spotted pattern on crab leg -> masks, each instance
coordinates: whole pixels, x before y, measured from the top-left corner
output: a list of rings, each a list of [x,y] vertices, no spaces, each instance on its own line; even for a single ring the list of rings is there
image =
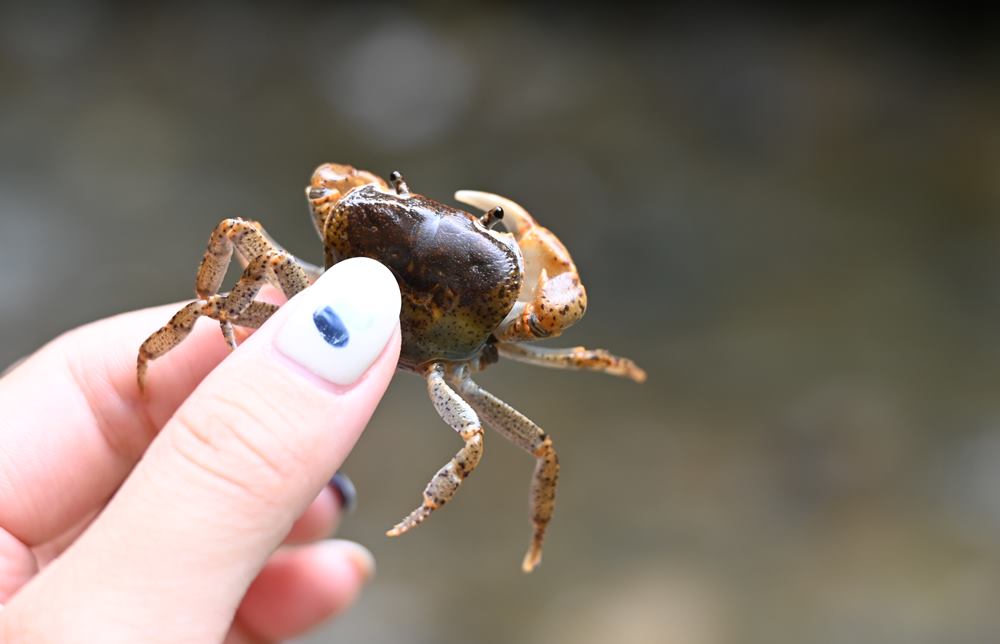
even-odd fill
[[[581,346],[566,348],[547,348],[518,343],[503,342],[495,344],[500,356],[517,361],[544,367],[602,372],[614,376],[624,377],[639,383],[646,381],[646,372],[630,359],[617,356],[603,349],[591,349]]]
[[[437,472],[425,488],[422,504],[386,533],[389,536],[399,536],[420,524],[436,509],[451,500],[461,484],[472,472],[480,461],[483,451],[483,431],[478,417],[470,405],[445,382],[445,366],[437,363],[430,367],[426,375],[428,392],[436,409],[443,420],[461,436],[466,443],[451,460]]]
[[[198,318],[205,316],[219,321],[221,314],[220,304],[229,294],[217,294],[206,299],[192,302],[184,307],[170,319],[166,325],[147,338],[140,347],[137,362],[137,380],[140,390],[144,390],[149,361],[160,357],[182,342],[189,334]],[[258,328],[278,309],[277,305],[264,302],[254,301],[245,309],[237,319],[228,319],[222,323],[224,336],[231,347],[235,347],[235,338],[233,334],[232,324],[250,328]]]
[[[555,504],[555,495],[559,472],[559,461],[551,439],[539,426],[502,400],[482,388],[468,377],[468,370],[463,368],[451,379],[452,383],[478,414],[483,421],[511,442],[536,458],[536,462],[530,490],[530,507],[533,532],[529,548],[522,562],[522,570],[530,573],[541,561],[543,542],[547,526],[553,515]]]
[[[137,380],[140,390],[144,390],[148,362],[159,357],[179,344],[189,335],[194,323],[199,317],[206,316],[218,320],[226,343],[233,349],[237,345],[233,325],[259,327],[278,307],[274,305],[255,301],[255,297],[266,283],[277,285],[288,299],[310,285],[310,278],[289,253],[273,246],[258,223],[231,217],[220,222],[213,231],[197,273],[195,289],[199,299],[185,306],[163,327],[154,333],[141,345],[137,359]],[[235,252],[248,261],[238,282],[228,294],[221,295],[217,293]]]

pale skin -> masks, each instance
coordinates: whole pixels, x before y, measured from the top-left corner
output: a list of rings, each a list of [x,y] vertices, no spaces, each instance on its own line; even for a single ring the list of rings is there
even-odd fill
[[[56,339],[0,378],[0,552],[0,642],[273,642],[295,636],[347,607],[373,572],[370,554],[347,542],[326,539],[339,521],[340,507],[327,483],[351,450],[395,371],[399,348],[398,330],[370,369],[353,386],[337,387],[306,374],[272,350],[270,341],[284,309],[231,354],[211,325],[199,325],[187,336],[187,351],[171,353],[149,383],[156,396],[142,396],[135,380],[135,348],[177,305],[124,314],[82,327]]]

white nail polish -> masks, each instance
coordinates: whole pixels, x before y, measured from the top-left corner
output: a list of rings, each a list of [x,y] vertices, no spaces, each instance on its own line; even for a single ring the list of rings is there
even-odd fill
[[[314,284],[295,297],[289,304],[293,309],[275,339],[275,345],[280,352],[322,378],[340,385],[348,385],[356,381],[370,366],[380,354],[388,341],[399,318],[401,298],[398,286],[392,273],[377,261],[366,258],[352,258],[338,263],[325,272]]]

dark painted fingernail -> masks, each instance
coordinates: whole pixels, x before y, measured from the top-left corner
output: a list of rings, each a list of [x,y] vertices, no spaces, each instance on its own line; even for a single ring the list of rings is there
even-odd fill
[[[347,513],[351,512],[355,509],[357,502],[357,494],[355,486],[348,476],[338,471],[328,483],[329,487],[334,491],[338,498],[342,510]]]

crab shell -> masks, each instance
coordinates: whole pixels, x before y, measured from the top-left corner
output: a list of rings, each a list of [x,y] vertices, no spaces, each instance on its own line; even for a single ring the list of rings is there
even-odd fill
[[[510,200],[487,192],[459,191],[455,199],[486,211],[496,206],[503,207],[505,233],[486,227],[477,216],[417,194],[396,194],[378,177],[345,165],[327,164],[318,168],[307,191],[315,224],[325,242],[327,267],[345,258],[364,256],[383,262],[397,278],[403,298],[401,316],[402,346],[400,366],[413,372],[434,361],[477,361],[488,345],[498,340],[554,337],[584,314],[586,295],[567,250],[551,232],[538,225],[522,207]]]

